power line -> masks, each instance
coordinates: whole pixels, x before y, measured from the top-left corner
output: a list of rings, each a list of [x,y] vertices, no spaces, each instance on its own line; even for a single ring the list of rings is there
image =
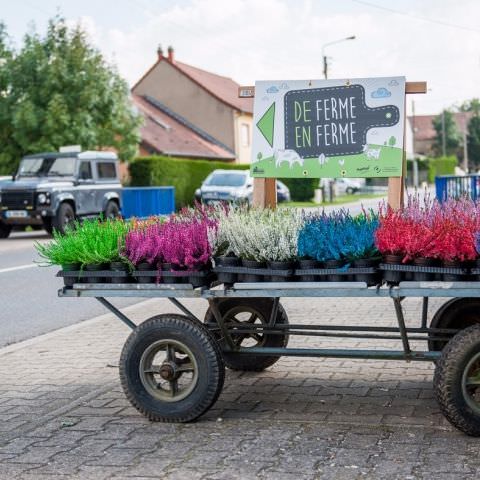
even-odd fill
[[[462,25],[455,24],[441,20],[431,18],[419,15],[417,15],[376,4],[363,0],[352,0],[353,2],[364,5],[369,7],[396,14],[405,16],[426,22],[457,29],[478,33],[480,33],[480,29],[475,28]]]

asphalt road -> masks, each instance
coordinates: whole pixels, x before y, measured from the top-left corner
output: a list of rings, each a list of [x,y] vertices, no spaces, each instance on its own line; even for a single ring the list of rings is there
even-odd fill
[[[57,298],[57,291],[63,284],[62,279],[55,277],[58,267],[40,267],[36,262],[40,260],[36,253],[34,246],[35,242],[46,242],[50,239],[44,231],[38,232],[15,232],[7,239],[0,240],[0,347],[17,342],[88,319],[106,312],[105,308],[94,299],[82,298]],[[137,303],[143,299],[113,299],[114,304],[121,307]],[[363,207],[377,209],[380,199],[372,199],[363,201]],[[342,205],[355,214],[361,211],[361,202]],[[327,212],[341,207],[336,205],[331,207],[324,207]]]
[[[39,260],[34,247],[35,241],[44,242],[49,240],[48,235],[42,231],[37,232],[15,232],[7,239],[0,240],[0,347],[23,340],[85,320],[106,312],[106,309],[93,299],[83,298],[74,299],[57,297],[57,291],[63,284],[63,280],[54,276],[59,268],[51,267],[40,267],[34,262]],[[114,299],[115,305],[124,306],[133,304],[143,299]]]

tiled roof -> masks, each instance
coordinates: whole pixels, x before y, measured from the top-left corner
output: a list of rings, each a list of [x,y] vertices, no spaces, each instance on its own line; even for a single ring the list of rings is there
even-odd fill
[[[211,159],[233,160],[235,157],[234,153],[218,144],[214,139],[209,140],[201,135],[201,130],[194,131],[178,119],[166,113],[146,99],[137,95],[132,95],[132,101],[144,118],[144,123],[140,130],[141,141],[149,147],[159,153],[167,155]]]
[[[253,98],[238,98],[238,84],[230,78],[218,75],[175,60],[172,64],[203,87],[205,89],[225,103],[243,112],[253,113]]]
[[[411,125],[415,127],[415,140],[421,141],[424,140],[433,140],[436,136],[436,132],[433,126],[433,120],[439,115],[416,115],[413,120],[412,116],[408,117]],[[463,132],[468,125],[468,123],[473,114],[470,112],[456,112],[454,115],[455,122],[459,133]]]

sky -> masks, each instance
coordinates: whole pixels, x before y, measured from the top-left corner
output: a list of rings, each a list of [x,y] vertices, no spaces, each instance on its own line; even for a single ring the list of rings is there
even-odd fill
[[[0,18],[6,25],[14,44],[20,47],[24,34],[33,27],[42,34],[49,18],[60,12],[72,25],[80,21],[93,42],[104,54],[108,60],[116,64],[122,75],[132,86],[156,60],[156,51],[159,44],[165,49],[173,45],[177,60],[232,78],[242,85],[251,85],[257,80],[322,79],[322,45],[355,35],[355,40],[344,41],[324,48],[329,60],[329,78],[355,78],[404,75],[410,81],[426,80],[430,91],[425,95],[410,95],[407,101],[410,114],[413,100],[416,114],[433,114],[467,99],[480,96],[480,0],[193,0],[15,0],[0,0]]]

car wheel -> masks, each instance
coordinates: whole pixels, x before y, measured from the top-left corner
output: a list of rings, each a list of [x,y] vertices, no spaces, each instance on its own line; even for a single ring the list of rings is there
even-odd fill
[[[106,206],[104,214],[104,218],[107,219],[112,219],[119,218],[120,216],[120,210],[118,205],[117,202],[113,201],[109,201]]]
[[[346,190],[346,194],[349,195],[351,195],[355,193],[354,189],[350,187],[349,186]]]
[[[53,229],[57,230],[62,234],[64,234],[67,227],[74,223],[75,215],[73,207],[68,203],[65,202],[60,205],[54,218],[52,222]]]
[[[0,239],[3,239],[8,238],[8,237],[10,234],[13,226],[5,224],[1,222],[0,223]]]

